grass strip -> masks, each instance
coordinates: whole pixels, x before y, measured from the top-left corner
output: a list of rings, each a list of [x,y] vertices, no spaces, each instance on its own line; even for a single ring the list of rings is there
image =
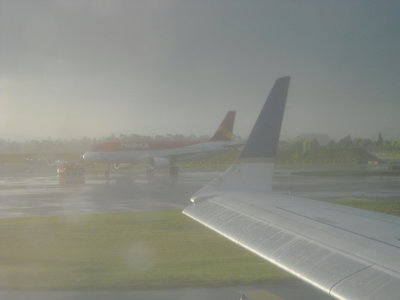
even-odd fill
[[[349,198],[334,202],[343,205],[349,206],[366,210],[375,211],[383,213],[396,215],[400,215],[400,201],[393,201],[377,200],[373,200],[361,198]]]
[[[340,176],[400,176],[400,170],[370,170],[366,169],[364,170],[331,170],[325,171],[327,170],[319,171],[306,171],[294,172],[293,175],[306,176],[327,176],[331,177]]]
[[[38,217],[0,220],[0,288],[12,290],[32,290],[133,289],[196,286],[215,286],[253,283],[267,280],[292,278],[288,274],[219,236],[181,214],[180,211],[84,215],[64,217]]]

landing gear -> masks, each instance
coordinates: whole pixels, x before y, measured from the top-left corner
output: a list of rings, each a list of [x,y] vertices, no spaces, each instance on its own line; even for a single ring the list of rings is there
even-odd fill
[[[155,172],[154,168],[149,167],[147,168],[146,169],[146,177],[148,182],[149,182],[153,181],[154,177],[154,172]]]
[[[177,166],[170,166],[169,169],[170,183],[171,185],[175,185],[177,181],[178,177],[178,174],[179,170]]]
[[[109,183],[110,177],[110,165],[108,165],[104,172],[105,178],[107,183]]]

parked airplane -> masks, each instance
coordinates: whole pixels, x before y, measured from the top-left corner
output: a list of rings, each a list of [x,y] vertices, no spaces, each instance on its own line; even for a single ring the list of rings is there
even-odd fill
[[[175,164],[178,162],[199,159],[213,155],[223,151],[229,150],[242,144],[232,140],[235,115],[236,111],[229,111],[211,139],[206,142],[165,141],[161,142],[160,141],[118,142],[108,142],[95,145],[87,152],[83,156],[84,161],[114,164],[127,163],[136,163],[142,161],[148,161],[151,170],[169,167],[171,175],[177,172]]]
[[[280,131],[290,78],[284,77],[276,81],[256,122],[248,140],[239,158],[225,173],[192,196],[191,200],[193,204],[184,209],[183,213],[247,249],[339,299],[400,299],[400,217],[362,210],[318,201],[279,194],[272,191],[271,183],[274,159],[276,155]]]

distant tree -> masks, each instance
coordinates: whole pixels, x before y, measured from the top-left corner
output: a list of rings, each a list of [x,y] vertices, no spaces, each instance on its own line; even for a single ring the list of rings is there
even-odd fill
[[[379,146],[383,145],[383,143],[384,141],[381,133],[378,134],[377,145],[379,145]]]
[[[302,143],[302,155],[304,155],[311,152],[311,151],[316,149],[320,147],[320,146],[317,140],[315,139],[304,139]]]
[[[321,145],[327,145],[330,141],[331,140],[329,136],[330,135],[319,133],[307,133],[303,134],[299,134],[296,139],[301,140],[306,140],[304,139],[311,140],[317,140],[318,144]]]
[[[331,139],[326,146],[327,149],[333,149],[337,148],[337,143],[333,140]]]
[[[355,146],[359,148],[366,149],[370,148],[373,143],[370,139],[360,138],[353,140],[354,147]]]
[[[339,140],[339,143],[338,143],[340,147],[345,147],[347,148],[353,146],[352,139],[350,135],[347,135],[347,136]]]

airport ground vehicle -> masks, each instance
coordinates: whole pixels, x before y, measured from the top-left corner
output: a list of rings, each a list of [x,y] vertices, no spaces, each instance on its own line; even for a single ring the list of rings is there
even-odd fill
[[[57,176],[60,184],[81,183],[85,183],[85,170],[84,166],[80,163],[74,162],[65,162],[60,164],[57,168]]]

